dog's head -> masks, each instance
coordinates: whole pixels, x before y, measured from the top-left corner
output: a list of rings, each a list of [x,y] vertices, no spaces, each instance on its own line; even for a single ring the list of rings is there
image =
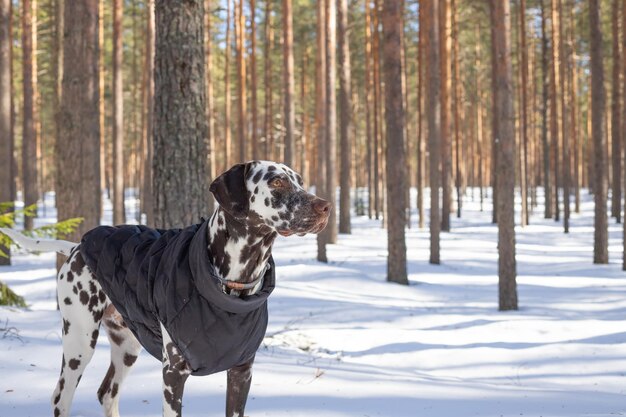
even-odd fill
[[[216,178],[210,186],[210,190],[223,210],[235,218],[251,224],[259,224],[271,228],[283,236],[288,236],[294,234],[303,235],[307,233],[319,233],[326,227],[331,209],[331,203],[307,192],[303,187],[302,177],[284,164],[267,161],[252,161],[242,164],[238,164]]]

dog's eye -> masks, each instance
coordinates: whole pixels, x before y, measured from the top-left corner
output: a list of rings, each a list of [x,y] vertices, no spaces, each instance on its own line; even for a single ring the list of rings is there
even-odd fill
[[[270,186],[275,187],[282,187],[283,185],[283,180],[280,178],[275,178],[270,182]]]

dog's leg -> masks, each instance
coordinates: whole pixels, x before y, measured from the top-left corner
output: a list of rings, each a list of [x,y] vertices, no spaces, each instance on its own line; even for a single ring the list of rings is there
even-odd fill
[[[63,356],[61,373],[55,390],[52,397],[52,406],[55,417],[65,417],[69,415],[72,399],[83,372],[93,355],[105,306],[107,302],[105,295],[85,264],[79,251],[74,251],[59,272],[57,284],[58,301],[63,321],[62,337],[63,347]]]
[[[163,341],[163,417],[181,417],[182,400],[185,382],[191,372],[186,361],[172,341],[162,324],[161,329]]]
[[[252,366],[254,361],[254,357],[251,360],[241,365],[229,369],[227,373],[227,387],[226,410],[226,417],[244,417],[244,411],[251,383],[252,375]]]
[[[113,305],[109,305],[105,311],[103,322],[105,328],[111,345],[111,362],[106,375],[98,391],[98,398],[103,407],[104,411],[106,417],[119,417],[119,396],[121,385],[135,362],[142,348],[141,345],[124,322],[122,318]]]

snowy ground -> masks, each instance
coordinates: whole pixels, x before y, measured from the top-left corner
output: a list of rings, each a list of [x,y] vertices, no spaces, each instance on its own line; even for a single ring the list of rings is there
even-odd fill
[[[497,312],[496,227],[490,223],[490,213],[478,211],[478,203],[466,203],[463,220],[452,219],[453,232],[442,235],[442,266],[428,265],[428,233],[414,228],[407,232],[410,287],[385,283],[386,235],[377,222],[358,217],[353,220],[353,235],[340,237],[337,245],[329,246],[329,265],[314,262],[316,247],[314,237],[280,239],[273,252],[277,263],[277,287],[270,300],[270,323],[266,339],[258,354],[246,415],[308,417],[373,416],[405,417],[430,416],[626,416],[626,277],[621,270],[621,225],[610,224],[610,265],[592,266],[593,206],[587,195],[580,215],[573,215],[570,235],[563,235],[561,224],[542,219],[540,210],[531,218],[531,227],[517,228],[520,311],[503,313]],[[50,416],[49,398],[59,373],[61,353],[60,316],[55,309],[54,256],[46,253],[40,256],[18,253],[12,267],[0,267],[0,279],[27,298],[30,309],[0,308],[0,343],[0,417]],[[144,351],[123,389],[121,411],[124,416],[160,416],[160,365]],[[225,374],[189,379],[184,402],[184,416],[223,416]],[[73,416],[102,416],[95,393],[108,367],[108,342],[102,333],[94,358],[83,378],[74,403]]]

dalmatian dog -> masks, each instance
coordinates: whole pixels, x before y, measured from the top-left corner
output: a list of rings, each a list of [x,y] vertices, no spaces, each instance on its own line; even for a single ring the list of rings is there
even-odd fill
[[[209,246],[206,254],[224,284],[223,291],[231,297],[254,295],[262,286],[255,278],[265,270],[276,237],[320,232],[326,226],[331,208],[330,203],[307,192],[304,188],[302,177],[284,164],[266,161],[252,161],[236,165],[213,182],[210,188],[218,204],[208,223],[207,229]],[[123,382],[143,347],[109,298],[81,255],[80,244],[58,240],[30,239],[9,229],[1,229],[21,246],[32,251],[55,250],[68,256],[57,276],[58,299],[62,318],[63,357],[60,376],[52,397],[53,416],[68,417],[75,390],[86,367],[92,358],[102,324],[110,341],[111,351],[110,366],[96,394],[107,417],[119,417],[119,400]],[[189,365],[161,322],[163,382],[163,416],[181,416],[183,388],[185,381],[191,373]],[[226,417],[243,417],[245,405],[250,387],[253,359],[227,369]]]

